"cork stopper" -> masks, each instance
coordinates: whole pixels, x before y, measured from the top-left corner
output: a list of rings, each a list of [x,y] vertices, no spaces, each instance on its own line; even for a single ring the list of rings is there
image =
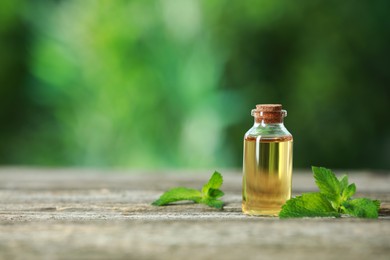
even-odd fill
[[[268,124],[277,123],[281,123],[283,122],[283,118],[287,116],[287,112],[286,110],[282,110],[282,105],[280,104],[258,104],[257,106],[256,104],[256,109],[253,109],[251,114],[255,117],[256,123],[260,123],[263,122]]]
[[[256,110],[260,112],[280,112],[282,109],[282,105],[280,104],[260,104],[256,105]]]

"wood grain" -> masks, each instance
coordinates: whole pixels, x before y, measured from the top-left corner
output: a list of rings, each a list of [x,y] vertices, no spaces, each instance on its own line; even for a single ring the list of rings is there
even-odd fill
[[[238,171],[230,170],[222,171],[225,180],[222,188],[225,192],[224,200],[226,204],[225,209],[221,211],[190,203],[181,203],[172,206],[154,207],[149,204],[170,187],[181,186],[200,188],[212,173],[205,171],[108,171],[68,169],[0,168],[0,259],[218,259],[275,259],[279,258],[298,259],[388,259],[390,252],[390,174],[379,174],[368,172],[351,172],[349,178],[351,182],[355,182],[358,188],[357,197],[365,196],[382,201],[381,217],[377,220],[368,220],[349,218],[325,218],[282,220],[270,217],[248,217],[241,214],[241,176]],[[316,190],[311,174],[299,171],[294,173],[293,186],[294,194]]]

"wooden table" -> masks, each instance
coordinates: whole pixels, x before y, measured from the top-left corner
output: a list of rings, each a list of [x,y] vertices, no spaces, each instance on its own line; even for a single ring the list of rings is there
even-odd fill
[[[357,197],[365,196],[382,201],[380,216],[378,220],[370,220],[350,218],[325,218],[280,220],[273,217],[249,217],[241,214],[241,175],[239,171],[221,170],[224,177],[225,209],[221,211],[190,203],[163,207],[157,207],[149,205],[164,191],[177,185],[198,188],[211,176],[211,171],[168,171],[164,172],[132,171],[105,171],[70,169],[0,168],[0,259],[218,259],[383,259],[390,260],[390,174],[376,174],[368,172],[351,172],[349,176],[351,182],[355,182],[358,188]],[[294,194],[316,190],[311,174],[302,172],[294,172],[293,187]]]

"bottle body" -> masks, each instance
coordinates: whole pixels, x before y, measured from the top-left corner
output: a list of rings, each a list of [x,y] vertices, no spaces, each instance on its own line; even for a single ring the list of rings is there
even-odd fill
[[[255,115],[255,125],[245,134],[244,141],[243,172],[242,209],[245,214],[254,215],[260,215],[277,216],[280,211],[282,206],[291,196],[292,166],[293,142],[292,136],[284,126],[282,121],[257,119]]]

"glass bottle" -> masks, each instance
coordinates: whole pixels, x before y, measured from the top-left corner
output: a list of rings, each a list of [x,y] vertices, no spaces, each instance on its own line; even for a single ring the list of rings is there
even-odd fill
[[[277,216],[281,209],[281,207],[291,196],[292,168],[293,138],[283,124],[283,120],[287,115],[287,111],[282,109],[282,105],[278,104],[263,104],[261,105],[256,105],[256,109],[251,110],[251,115],[254,116],[254,126],[245,134],[244,141],[243,172],[242,207],[243,213],[250,215],[258,215]]]

